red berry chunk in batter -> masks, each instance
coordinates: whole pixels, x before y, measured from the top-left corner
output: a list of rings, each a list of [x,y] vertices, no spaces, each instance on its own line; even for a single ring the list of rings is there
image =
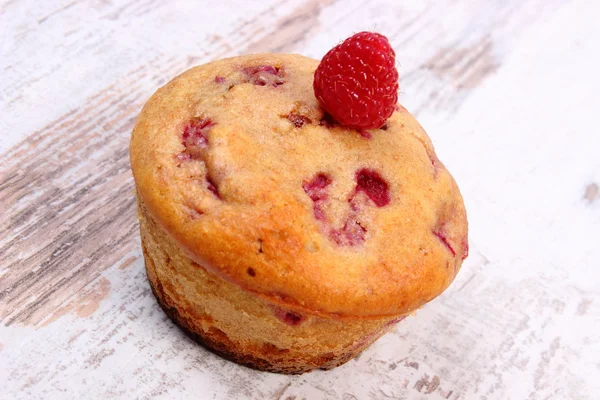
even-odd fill
[[[443,226],[442,226],[438,229],[433,231],[433,234],[440,239],[440,240],[447,248],[452,255],[452,256],[456,256],[456,252],[449,240],[443,228]]]
[[[207,133],[214,124],[210,119],[202,118],[192,120],[185,126],[182,137],[182,144],[186,147],[186,151],[193,157],[201,150],[208,148],[208,142]]]
[[[349,207],[349,213],[342,227],[338,228],[333,228],[325,213],[325,203],[328,197],[328,187],[332,182],[331,178],[327,175],[323,173],[317,174],[312,180],[304,182],[303,189],[313,202],[313,212],[316,220],[321,221],[321,227],[329,236],[332,241],[340,246],[356,246],[361,244],[365,241],[367,230],[360,222],[359,216],[362,208],[365,204],[367,197],[378,207],[382,207],[390,203],[389,190],[389,185],[376,171],[367,169],[362,169],[356,172],[356,178],[357,184],[353,195],[348,199]],[[363,191],[366,195],[363,200],[356,194]]]
[[[382,207],[390,203],[389,189],[389,185],[376,171],[368,169],[362,169],[356,172],[356,177],[357,185],[356,190],[357,192],[362,191],[374,202],[377,207]]]
[[[331,184],[331,179],[327,175],[323,173],[318,173],[310,182],[306,182],[302,185],[304,190],[309,196],[313,201],[323,200],[327,198],[327,194],[324,189]]]
[[[278,318],[288,325],[292,326],[296,326],[300,324],[304,321],[304,317],[300,314],[292,311],[287,311],[280,308],[276,308],[275,313],[276,317]]]
[[[283,78],[283,72],[280,68],[268,65],[262,65],[264,66],[251,67],[245,68],[244,71],[248,77],[249,81],[255,85],[260,86],[271,86],[276,87],[281,85],[285,83],[285,80]]]
[[[353,217],[349,217],[341,229],[332,229],[330,233],[331,239],[337,244],[341,246],[355,246],[363,243],[365,239],[366,229],[357,221]]]
[[[316,219],[322,221],[326,221],[327,219],[324,209],[324,202],[327,198],[327,192],[326,188],[331,184],[331,180],[325,173],[319,173],[311,181],[303,183],[303,189],[309,196],[314,203],[313,206],[313,212]]]

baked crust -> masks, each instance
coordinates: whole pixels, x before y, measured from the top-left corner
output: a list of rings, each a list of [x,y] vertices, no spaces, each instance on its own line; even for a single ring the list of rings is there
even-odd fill
[[[181,250],[151,218],[142,203],[140,207],[140,228],[147,275],[153,292],[165,313],[190,337],[208,349],[225,358],[255,369],[288,374],[300,374],[317,368],[330,369],[346,362],[356,356],[392,327],[400,318],[387,318],[379,319],[323,317],[309,314],[294,313],[295,320],[285,319],[286,312],[277,305],[257,297],[232,284],[215,276],[186,256]]]
[[[298,55],[259,54],[221,60],[188,70],[157,91],[143,108],[133,131],[131,145],[131,163],[139,198],[149,214],[190,259],[217,276],[264,300],[312,315],[374,318],[393,317],[413,311],[440,294],[453,280],[467,251],[467,220],[462,198],[454,179],[437,158],[428,136],[412,116],[401,106],[388,121],[387,129],[359,132],[328,124],[312,92],[312,77],[318,61]],[[330,232],[341,227],[351,211],[350,197],[356,194],[356,172],[365,168],[377,171],[389,186],[389,204],[379,207],[361,195],[360,225],[365,232],[362,243],[351,245],[335,243]],[[214,124],[208,133],[208,147],[200,159],[181,161],[186,149],[182,143],[182,133],[190,120],[207,118]],[[319,172],[332,178],[325,206],[327,224],[316,218],[315,203],[302,187]],[[276,66],[284,84],[259,86],[248,81],[248,72],[260,66]],[[300,128],[294,122],[294,115],[305,117]]]
[[[317,369],[329,370],[344,364],[357,356],[387,331],[382,331],[373,341],[365,342],[358,348],[338,354],[332,354],[313,358],[312,362],[306,362],[299,364],[297,359],[283,360],[279,359],[271,361],[267,358],[271,355],[268,350],[262,352],[262,358],[241,352],[232,341],[228,339],[224,333],[217,333],[201,331],[194,328],[190,321],[181,315],[175,306],[171,306],[172,302],[163,291],[159,282],[156,288],[153,282],[150,282],[152,292],[156,298],[158,303],[167,316],[190,338],[210,351],[223,358],[254,369],[269,372],[287,374],[301,374]]]

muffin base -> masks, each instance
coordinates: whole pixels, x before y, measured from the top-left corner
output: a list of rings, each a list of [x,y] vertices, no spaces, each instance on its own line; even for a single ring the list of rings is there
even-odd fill
[[[178,311],[175,307],[169,305],[170,301],[159,283],[155,286],[150,280],[150,285],[152,292],[156,298],[159,305],[165,313],[188,337],[208,350],[225,359],[250,368],[262,371],[285,374],[296,375],[302,374],[318,368],[324,370],[329,370],[346,363],[363,351],[343,354],[321,366],[288,367],[277,364],[273,364],[266,360],[255,357],[235,351],[235,347],[231,341],[219,335],[211,335],[210,333],[202,331],[194,331],[191,324]]]
[[[225,358],[257,370],[289,374],[299,374],[316,369],[330,369],[345,363],[359,354],[381,336],[389,331],[403,316],[370,318],[314,314],[306,310],[298,311],[250,293],[233,283],[219,278],[194,261],[179,247],[165,230],[156,223],[141,202],[140,207],[140,229],[147,276],[154,294],[165,313],[190,337],[208,349]],[[286,320],[289,312],[298,319]]]

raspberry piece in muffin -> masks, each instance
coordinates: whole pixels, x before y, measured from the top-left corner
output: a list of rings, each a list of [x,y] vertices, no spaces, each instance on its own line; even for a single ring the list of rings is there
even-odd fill
[[[361,244],[365,241],[366,229],[351,215],[346,221],[341,229],[334,229],[330,231],[330,236],[335,243],[339,246],[356,246]]]
[[[326,221],[327,219],[324,210],[324,202],[328,197],[326,188],[331,184],[331,180],[325,173],[319,173],[310,182],[306,182],[302,185],[304,190],[309,196],[314,203],[313,206],[313,212],[316,219],[322,221]]]
[[[368,169],[361,169],[356,174],[356,179],[357,183],[356,190],[358,192],[363,192],[374,202],[377,207],[383,207],[390,203],[389,188],[388,183],[382,178],[378,172]]]
[[[314,202],[327,199],[327,193],[325,189],[331,184],[331,180],[327,174],[323,173],[318,173],[310,182],[306,182],[302,185],[304,190]]]
[[[207,133],[214,124],[210,119],[204,118],[195,118],[188,122],[183,131],[182,138],[182,143],[185,148],[184,153],[192,159],[197,159],[201,158],[202,153],[208,146],[208,140]]]
[[[276,308],[275,313],[276,317],[283,321],[286,325],[295,326],[300,325],[304,319],[302,315],[298,313],[291,311],[287,311],[280,308]]]
[[[262,66],[244,68],[244,71],[248,77],[249,81],[253,84],[259,86],[271,86],[276,87],[284,84],[285,83],[283,71],[280,68],[269,65],[260,65]]]
[[[433,233],[436,237],[440,239],[440,240],[446,247],[452,255],[453,257],[456,256],[456,252],[453,246],[450,242],[446,234],[443,229],[443,227],[433,231]]]

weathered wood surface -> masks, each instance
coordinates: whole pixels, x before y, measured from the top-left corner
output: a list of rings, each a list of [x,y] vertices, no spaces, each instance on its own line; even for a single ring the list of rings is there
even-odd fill
[[[218,399],[596,399],[600,397],[600,165],[597,115],[600,107],[599,2],[593,0],[433,1],[284,0],[199,2],[144,0],[70,2],[7,1],[0,3],[0,273],[0,398],[195,398]],[[400,64],[401,102],[417,115],[431,136],[442,159],[458,180],[466,201],[471,227],[471,255],[451,289],[350,363],[335,370],[293,377],[255,372],[220,359],[189,341],[162,313],[151,294],[143,271],[127,147],[131,127],[144,101],[165,81],[191,66],[224,56],[261,51],[298,52],[318,58],[336,42],[363,28],[381,31],[392,39]]]

